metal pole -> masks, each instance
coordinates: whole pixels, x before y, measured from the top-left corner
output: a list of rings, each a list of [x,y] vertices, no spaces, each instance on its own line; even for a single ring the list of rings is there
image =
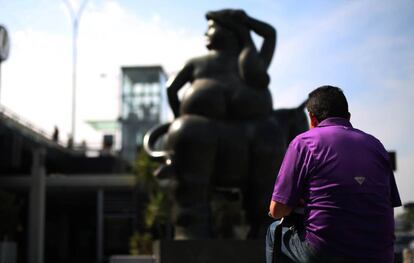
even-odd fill
[[[73,141],[74,145],[75,143],[76,119],[76,84],[77,78],[76,80],[77,66],[77,47],[78,23],[77,18],[75,18],[73,22],[73,40],[72,38],[73,44],[73,55],[72,59],[73,63],[72,74],[72,117],[71,124],[72,122],[71,130],[71,134]]]
[[[103,234],[104,229],[103,224],[104,226],[104,191],[103,189],[99,189],[97,193],[97,212],[96,216],[97,220],[96,229],[96,262],[98,263],[102,263],[103,261],[103,244],[104,232]]]
[[[2,75],[1,77],[2,73],[1,69],[2,63],[0,59],[0,61],[0,93],[1,95],[2,88]],[[1,99],[1,96],[0,97]]]
[[[76,14],[74,9],[68,0],[63,0],[67,6],[69,10],[72,21],[73,36],[72,37],[72,44],[73,48],[72,53],[72,106],[71,131],[71,134],[74,145],[76,143],[75,139],[76,133],[76,98],[77,76],[77,47],[78,31],[80,19],[83,11],[85,7],[88,0],[83,1]]]
[[[32,170],[30,191],[29,222],[28,228],[29,228],[28,238],[29,242],[28,247],[28,263],[43,263],[44,257],[44,236],[45,224],[46,196],[45,169],[44,164],[46,151],[42,148],[38,148],[33,150]]]

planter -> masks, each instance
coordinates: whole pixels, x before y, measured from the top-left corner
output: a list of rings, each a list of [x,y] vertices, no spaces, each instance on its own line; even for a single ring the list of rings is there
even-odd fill
[[[7,241],[4,241],[0,242],[0,263],[16,263],[17,261],[17,243],[15,242]]]

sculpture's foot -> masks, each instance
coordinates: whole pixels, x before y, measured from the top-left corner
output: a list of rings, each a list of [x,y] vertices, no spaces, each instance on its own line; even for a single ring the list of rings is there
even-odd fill
[[[175,226],[174,229],[174,239],[177,240],[185,240],[189,239],[185,231],[185,228],[183,227]]]
[[[174,239],[177,240],[189,240],[202,239],[206,239],[211,238],[211,233],[208,226],[194,226],[186,227],[176,226],[175,229],[175,235]]]
[[[212,231],[210,210],[206,204],[205,206],[199,205],[195,205],[187,207],[178,206],[177,208],[175,222],[175,239],[207,239],[212,237]]]

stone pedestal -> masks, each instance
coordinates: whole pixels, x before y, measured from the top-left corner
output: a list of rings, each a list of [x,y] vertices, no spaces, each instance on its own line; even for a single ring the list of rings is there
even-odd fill
[[[176,240],[162,240],[155,243],[154,252],[158,263],[227,263],[231,262],[244,263],[265,263],[265,240]]]
[[[1,242],[0,243],[0,263],[16,263],[17,261],[17,244],[14,242],[3,241]]]
[[[110,261],[110,263],[154,263],[156,262],[155,257],[154,255],[140,255],[136,256],[122,255],[114,255],[116,256],[111,256]]]

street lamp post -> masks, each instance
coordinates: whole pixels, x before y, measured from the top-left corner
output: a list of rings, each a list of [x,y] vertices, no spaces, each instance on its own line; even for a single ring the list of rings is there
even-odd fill
[[[0,92],[1,90],[1,66],[3,61],[7,60],[7,59],[9,55],[9,40],[8,33],[5,27],[1,25],[0,26]]]
[[[76,119],[76,95],[77,73],[77,46],[78,30],[81,16],[84,9],[88,0],[83,0],[76,13],[74,8],[71,4],[69,0],[63,0],[68,8],[71,17],[73,34],[72,35],[72,93],[72,111],[71,130],[71,134],[73,142],[75,143]]]

